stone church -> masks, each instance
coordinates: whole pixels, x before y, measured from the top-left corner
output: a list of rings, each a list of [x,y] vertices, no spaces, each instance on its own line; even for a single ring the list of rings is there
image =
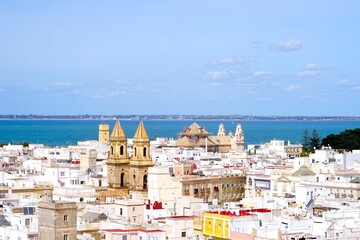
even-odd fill
[[[230,131],[227,136],[223,123],[220,123],[217,136],[212,136],[201,126],[194,122],[189,126],[184,129],[180,134],[176,145],[181,148],[187,148],[191,149],[196,148],[204,148],[211,152],[217,152],[224,153],[228,152],[232,150],[244,150],[244,133],[240,124],[237,124],[234,136]]]
[[[108,172],[108,182],[110,188],[119,189],[127,189],[131,191],[147,191],[148,168],[153,166],[150,154],[150,141],[143,123],[141,120],[139,124],[133,139],[133,153],[130,158],[127,151],[127,138],[119,121],[117,120],[114,128],[109,139],[110,147],[109,157],[107,162]]]

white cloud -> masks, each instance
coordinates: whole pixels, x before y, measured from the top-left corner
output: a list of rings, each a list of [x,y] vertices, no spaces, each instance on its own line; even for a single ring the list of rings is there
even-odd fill
[[[301,71],[297,73],[297,76],[302,78],[313,77],[317,76],[317,71],[309,70],[303,70],[305,71]]]
[[[212,63],[214,65],[218,66],[229,65],[237,63],[242,63],[246,61],[246,58],[242,57],[230,57],[228,58],[222,59]]]
[[[209,85],[212,87],[221,87],[222,85],[222,83],[218,82],[213,82]]]
[[[120,96],[127,95],[128,92],[124,91],[116,91],[108,93],[109,96]]]
[[[345,79],[337,81],[337,84],[342,85],[348,85],[349,84],[349,80]]]
[[[83,95],[83,92],[78,89],[70,89],[70,90],[63,92],[66,94],[73,94],[77,95],[78,94]]]
[[[313,63],[310,63],[306,65],[304,69],[296,74],[298,77],[303,78],[308,78],[315,77],[319,74],[318,73],[319,68],[317,64]]]
[[[236,85],[237,86],[243,89],[248,91],[249,92],[253,92],[253,90],[258,89],[262,86],[262,83],[256,82],[251,82],[245,81],[247,82],[237,82]]]
[[[354,86],[350,88],[350,90],[355,91],[360,91],[360,86]]]
[[[346,89],[353,92],[360,92],[360,84],[359,86],[358,82],[351,81],[346,79],[338,81],[337,82],[337,86],[341,88]]]
[[[205,77],[207,78],[214,79],[221,79],[227,77],[229,73],[228,71],[213,71],[205,73]]]
[[[66,87],[78,86],[82,84],[80,84],[75,82],[53,82],[52,84],[53,86]]]
[[[107,84],[123,85],[132,85],[133,83],[132,81],[121,79],[107,79],[103,81],[109,83]]]
[[[289,92],[294,91],[298,89],[299,89],[299,87],[295,85],[291,85],[287,87],[284,89],[285,92]]]
[[[310,63],[306,65],[305,69],[307,70],[314,71],[318,70],[318,66],[314,63]]]
[[[313,94],[302,95],[304,96],[299,96],[300,99],[312,101],[312,102],[315,101],[320,101],[324,102],[329,100],[329,99],[322,96],[318,96],[320,95],[316,93],[317,94],[311,93]]]
[[[282,40],[284,41],[279,41],[276,45],[276,49],[279,51],[289,52],[290,51],[296,51],[301,49],[302,48],[302,44],[301,40]]]
[[[266,77],[271,75],[271,73],[267,71],[257,71],[252,74],[256,77]]]

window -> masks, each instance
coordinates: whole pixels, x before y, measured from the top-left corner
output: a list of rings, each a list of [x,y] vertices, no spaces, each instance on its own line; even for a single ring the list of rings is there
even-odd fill
[[[124,146],[121,146],[120,149],[120,155],[123,155],[124,153]]]
[[[64,234],[63,240],[69,240],[68,235],[69,234]]]
[[[126,236],[122,236],[122,240],[127,240],[127,236],[125,235]]]
[[[65,176],[65,172],[60,172],[60,176]]]
[[[146,153],[147,149],[146,146],[143,150],[143,157],[146,157]]]
[[[29,226],[30,224],[30,219],[25,219],[25,226]]]
[[[64,215],[63,218],[65,223],[66,222],[68,221],[68,215]],[[64,234],[64,236],[65,236],[65,235]]]
[[[182,237],[186,237],[186,232],[182,232],[181,235]]]
[[[121,207],[120,209],[120,215],[124,214],[123,213],[123,209]]]

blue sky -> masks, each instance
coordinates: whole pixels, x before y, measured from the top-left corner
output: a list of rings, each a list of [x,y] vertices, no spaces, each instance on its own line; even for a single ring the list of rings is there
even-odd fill
[[[360,79],[358,74],[360,67],[360,27],[360,1],[246,1],[232,0],[212,1],[89,1],[9,1],[0,1],[0,114],[232,114],[255,115],[295,115],[326,116],[335,115],[360,116]]]

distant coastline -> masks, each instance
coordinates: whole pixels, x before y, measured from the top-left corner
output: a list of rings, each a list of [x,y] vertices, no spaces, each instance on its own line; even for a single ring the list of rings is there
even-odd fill
[[[285,121],[343,121],[341,120],[350,121],[359,121],[360,117],[354,116],[262,116],[240,115],[16,115],[9,114],[5,115],[0,115],[0,120],[93,120],[102,121],[100,120],[108,121],[117,119],[122,120],[164,120],[169,121],[173,120],[180,121],[178,120],[191,121],[204,121],[208,120],[221,121]]]
[[[237,119],[231,118],[223,118],[219,119],[209,118],[202,120],[200,117],[196,118],[187,118],[177,119],[173,117],[169,119],[160,118],[156,119],[142,116],[138,118],[126,118],[119,116],[124,131],[127,136],[134,136],[136,130],[140,119],[145,121],[146,128],[148,135],[151,140],[161,137],[177,139],[180,132],[195,120],[198,124],[206,129],[210,134],[214,135],[218,132],[219,124],[223,123],[227,133],[234,130],[237,124],[240,123],[245,133],[245,145],[263,143],[268,142],[274,139],[279,139],[296,143],[301,143],[304,130],[307,129],[311,132],[316,129],[322,138],[330,134],[337,134],[345,130],[360,128],[360,120],[353,119],[337,118],[326,119],[322,118],[280,118],[282,119],[246,118]],[[116,121],[112,118],[103,119],[66,117],[68,118],[34,118],[17,118],[0,120],[0,143],[11,143],[13,144],[26,142],[31,143],[42,143],[49,146],[64,146],[75,145],[80,141],[91,140],[98,139],[98,132],[99,124],[109,124],[112,129]]]

